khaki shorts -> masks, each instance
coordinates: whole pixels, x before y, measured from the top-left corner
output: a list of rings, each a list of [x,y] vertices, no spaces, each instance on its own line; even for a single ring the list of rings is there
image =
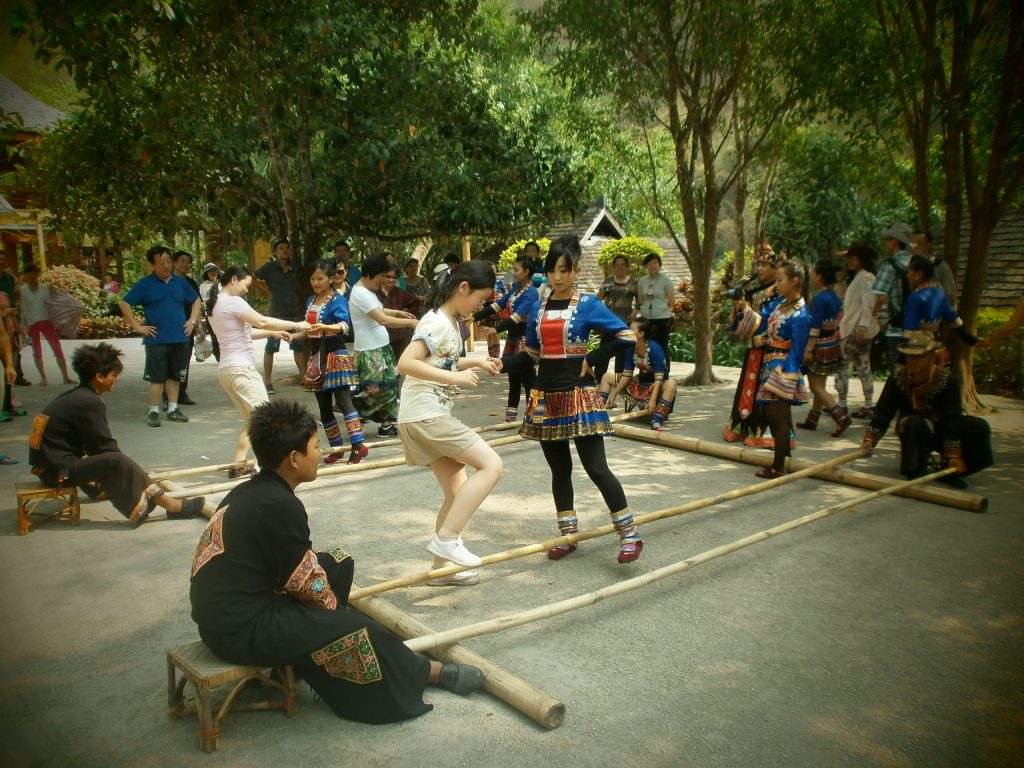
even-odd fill
[[[218,379],[222,387],[232,400],[244,417],[248,418],[254,408],[270,401],[263,378],[254,367],[231,367],[218,368]]]
[[[473,431],[452,415],[418,421],[398,423],[398,430],[401,438],[407,464],[415,466],[428,466],[439,458],[453,458],[460,455],[475,445],[481,438],[479,434]]]

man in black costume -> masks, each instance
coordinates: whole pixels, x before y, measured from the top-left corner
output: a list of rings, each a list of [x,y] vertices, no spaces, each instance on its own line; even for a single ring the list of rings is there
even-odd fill
[[[993,465],[990,426],[983,418],[964,415],[960,386],[950,366],[937,359],[936,352],[943,348],[930,331],[910,331],[898,349],[904,358],[887,380],[862,444],[861,449],[872,451],[895,418],[901,446],[900,473],[912,479],[927,474],[929,458],[934,451],[940,452],[943,466],[954,466],[958,473],[940,478],[940,482],[962,489],[968,486],[962,477]]]
[[[121,350],[102,342],[94,345],[84,345],[75,350],[71,359],[72,368],[81,380],[79,386],[58,396],[34,420],[33,431],[29,438],[29,457],[33,470],[43,483],[52,487],[76,484],[91,498],[108,498],[116,509],[137,526],[145,521],[156,505],[165,508],[169,520],[198,517],[205,500],[200,496],[185,501],[169,498],[162,487],[152,481],[138,464],[122,452],[110,431],[102,395],[113,390],[122,371]]]
[[[293,491],[299,484],[316,479],[319,461],[317,423],[304,406],[278,399],[252,411],[248,432],[261,473],[229,492],[200,538],[193,561],[190,593],[192,617],[205,644],[220,658],[232,663],[267,667],[291,664],[339,717],[367,723],[397,722],[418,716],[433,708],[421,698],[428,682],[462,695],[481,687],[484,675],[476,667],[436,662],[409,650],[401,639],[347,605],[354,569],[353,559],[341,549],[315,552],[311,543],[306,510]]]

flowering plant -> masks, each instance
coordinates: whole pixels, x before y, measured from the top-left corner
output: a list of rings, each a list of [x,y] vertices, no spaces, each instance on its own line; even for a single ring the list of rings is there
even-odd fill
[[[82,270],[70,265],[63,265],[49,268],[41,274],[40,281],[48,285],[52,288],[72,295],[81,302],[85,309],[83,314],[87,318],[99,318],[107,315],[109,308],[107,300],[101,291],[100,281]]]

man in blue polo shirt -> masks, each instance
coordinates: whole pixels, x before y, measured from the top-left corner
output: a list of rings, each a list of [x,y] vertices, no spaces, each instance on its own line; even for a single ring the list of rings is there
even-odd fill
[[[152,427],[161,427],[159,411],[162,393],[166,392],[168,402],[167,421],[188,422],[188,417],[178,409],[179,387],[189,360],[189,339],[200,317],[201,303],[197,292],[186,280],[174,274],[170,250],[164,246],[154,246],[147,251],[146,258],[152,266],[151,274],[139,280],[119,302],[120,311],[131,328],[142,336],[145,353],[144,380],[149,381],[147,424]],[[145,315],[145,325],[139,322],[131,307],[142,305]],[[190,315],[186,317],[185,307],[190,307]]]

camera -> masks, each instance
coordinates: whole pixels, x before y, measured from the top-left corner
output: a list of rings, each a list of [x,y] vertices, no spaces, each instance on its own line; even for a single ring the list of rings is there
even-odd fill
[[[744,289],[746,285],[754,279],[753,275],[745,277],[737,284],[727,289],[724,293],[726,298],[735,301],[744,299]]]

